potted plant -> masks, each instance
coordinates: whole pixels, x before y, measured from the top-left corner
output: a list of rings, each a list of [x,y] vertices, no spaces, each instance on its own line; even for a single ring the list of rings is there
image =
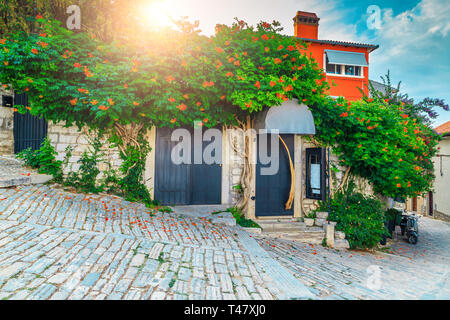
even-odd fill
[[[396,221],[399,214],[399,211],[393,208],[391,208],[386,210],[385,215],[384,223],[387,230],[388,230],[389,236],[387,237],[392,238],[392,234],[395,230]]]
[[[311,213],[306,214],[304,220],[304,224],[305,222],[306,226],[310,227],[314,225],[315,217],[316,219],[316,214],[313,212],[309,212]]]

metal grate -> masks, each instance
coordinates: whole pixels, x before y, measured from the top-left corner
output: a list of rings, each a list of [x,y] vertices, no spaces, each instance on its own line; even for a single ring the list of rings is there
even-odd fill
[[[27,112],[26,114],[21,114],[15,111],[14,116],[14,151],[16,154],[25,149],[30,148],[34,150],[39,149],[43,141],[47,135],[48,126],[47,121],[43,118],[36,117]],[[16,94],[14,98],[14,105],[28,105],[28,97],[24,94]]]

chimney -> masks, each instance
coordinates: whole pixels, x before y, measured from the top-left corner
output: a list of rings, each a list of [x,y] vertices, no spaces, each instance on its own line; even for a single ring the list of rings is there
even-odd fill
[[[296,37],[312,39],[318,39],[318,29],[320,17],[319,19],[316,14],[308,12],[298,11],[296,15],[293,19],[294,21],[294,34]]]

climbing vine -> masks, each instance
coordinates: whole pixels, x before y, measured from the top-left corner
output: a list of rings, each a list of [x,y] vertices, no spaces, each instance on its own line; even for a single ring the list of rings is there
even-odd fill
[[[124,163],[120,169],[122,176],[119,185],[133,200],[150,201],[150,197],[144,188],[143,171],[146,156],[150,150],[143,137],[150,127],[178,127],[196,122],[205,127],[234,126],[244,129],[251,128],[254,116],[265,107],[274,107],[294,98],[309,106],[314,115],[318,142],[332,147],[348,170],[369,180],[377,192],[389,196],[410,196],[429,190],[433,178],[431,157],[435,154],[438,137],[420,120],[406,114],[404,102],[394,105],[380,99],[368,99],[351,103],[343,99],[333,100],[326,95],[329,86],[316,62],[306,54],[306,44],[297,38],[281,35],[279,24],[262,22],[253,27],[238,19],[230,26],[218,25],[214,37],[201,36],[196,27],[184,21],[178,22],[178,28],[155,32],[149,31],[137,43],[132,37],[106,43],[85,32],[74,33],[61,27],[58,21],[37,15],[35,19],[37,33],[11,32],[0,36],[0,84],[28,94],[30,106],[17,106],[19,112],[30,112],[56,122],[64,121],[68,125],[86,126],[108,132],[119,149]],[[243,199],[240,208],[244,208],[249,196],[252,167],[248,166],[249,146],[247,142],[244,152],[245,164],[241,181]],[[109,181],[120,181],[111,176]]]

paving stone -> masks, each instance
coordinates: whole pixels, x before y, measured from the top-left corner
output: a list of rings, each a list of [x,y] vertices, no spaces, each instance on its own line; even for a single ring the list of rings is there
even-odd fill
[[[151,296],[151,300],[164,300],[166,296],[166,293],[162,291],[158,291],[154,292]]]
[[[26,186],[11,190],[0,189],[0,199],[9,198],[0,203],[0,296],[9,299],[251,299],[278,299],[301,298],[298,288],[306,288],[315,298],[323,299],[449,299],[447,268],[450,263],[450,240],[441,234],[450,234],[450,224],[425,218],[421,219],[421,238],[416,246],[409,245],[399,237],[389,243],[392,253],[364,254],[360,252],[333,250],[319,246],[311,246],[286,240],[268,239],[261,235],[250,236],[239,228],[224,226],[219,228],[192,217],[180,217],[175,213],[158,214],[149,218],[147,207],[108,196],[88,196],[56,190],[48,186]],[[368,269],[379,266],[383,276],[381,289],[375,290],[367,288]],[[104,203],[110,208],[122,208],[124,215],[110,224],[99,218],[111,213],[104,209]],[[150,235],[134,224],[132,231],[126,226],[136,219],[153,221],[154,225],[146,222]],[[182,228],[172,233],[161,232],[163,220]],[[216,237],[212,231],[216,231],[222,235]]]
[[[222,295],[220,291],[220,288],[215,286],[207,286],[206,289],[206,299],[209,300],[220,300],[222,299]]]
[[[98,273],[90,273],[86,275],[86,276],[81,283],[81,285],[85,286],[90,287],[94,286],[97,281],[100,277],[100,274]]]
[[[35,300],[44,300],[50,297],[56,289],[57,288],[53,285],[49,284],[43,284],[43,285],[39,287],[31,293],[28,297],[28,299]]]
[[[145,259],[145,255],[143,254],[137,254],[132,260],[130,264],[131,267],[138,267],[144,264]]]
[[[29,263],[17,262],[16,262],[11,265],[6,267],[7,268],[0,268],[0,281],[3,280],[7,279],[18,273],[19,273],[28,266],[29,266]]]
[[[192,274],[192,271],[190,269],[184,268],[180,268],[179,272],[178,273],[178,279],[182,280],[187,281],[191,278]]]
[[[1,289],[1,291],[9,292],[13,292],[17,290],[25,287],[28,281],[24,281],[23,279],[18,279],[12,278],[14,279],[10,279]]]
[[[220,281],[222,292],[227,293],[232,293],[233,291],[233,287],[231,277],[227,274],[220,274]]]

